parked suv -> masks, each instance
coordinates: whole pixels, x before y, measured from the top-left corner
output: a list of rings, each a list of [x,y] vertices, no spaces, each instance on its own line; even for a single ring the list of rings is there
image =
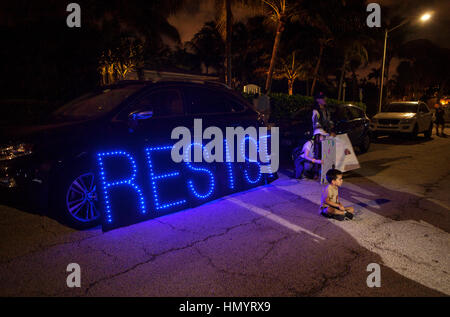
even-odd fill
[[[426,104],[420,101],[401,101],[397,102],[391,102],[384,107],[382,112],[376,114],[371,120],[370,128],[374,138],[382,134],[391,134],[395,133],[408,134],[413,137],[416,137],[418,133],[424,133],[424,136],[428,138],[431,137],[433,125],[432,113]]]
[[[211,126],[223,127],[230,126],[252,126],[257,127],[260,123],[259,116],[241,96],[220,83],[162,82],[129,81],[110,86],[83,96],[63,106],[54,113],[45,124],[19,127],[6,127],[1,130],[0,151],[0,187],[6,190],[20,189],[23,194],[22,200],[29,201],[46,210],[50,209],[59,212],[56,216],[72,227],[83,229],[99,224],[100,213],[97,196],[99,190],[93,161],[99,149],[116,149],[122,145],[141,151],[143,145],[170,144],[172,129],[179,126],[193,128],[194,118],[202,118],[204,127]]]
[[[369,119],[362,109],[351,104],[340,104],[336,105],[327,105],[332,119],[335,125],[335,134],[347,134],[353,146],[358,148],[362,154],[368,150],[370,145],[369,128]],[[283,120],[278,123],[280,128],[280,147],[285,157],[289,157],[294,148],[300,146],[308,140],[312,138],[312,108],[310,108],[300,110],[288,119]]]

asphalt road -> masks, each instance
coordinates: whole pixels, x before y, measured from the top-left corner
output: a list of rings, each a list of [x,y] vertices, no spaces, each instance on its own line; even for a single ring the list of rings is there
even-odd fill
[[[275,296],[450,296],[450,182],[450,139],[433,136],[432,140],[381,139],[373,144],[369,152],[358,157],[362,168],[345,174],[340,196],[344,204],[356,206],[361,213],[352,221],[338,222],[318,215],[321,185],[315,181],[290,179],[288,170],[282,170],[279,179],[270,185],[223,198],[199,207],[105,233],[98,228],[86,231],[74,231],[49,218],[19,210],[10,206],[0,205],[0,296]],[[66,284],[68,263],[78,263],[81,268],[81,288],[69,288]],[[366,283],[369,263],[380,264],[381,287],[369,288]]]

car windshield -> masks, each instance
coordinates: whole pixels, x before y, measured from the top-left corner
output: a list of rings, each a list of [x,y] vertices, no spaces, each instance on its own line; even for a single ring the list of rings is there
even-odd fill
[[[115,108],[128,97],[143,87],[143,85],[130,85],[130,86],[114,89],[106,89],[98,93],[84,95],[66,104],[54,112],[51,116],[57,119],[76,120],[88,119],[103,115],[109,112]]]
[[[393,104],[389,104],[384,107],[383,112],[409,112],[416,113],[417,111],[418,106],[417,104],[403,103],[391,103]]]

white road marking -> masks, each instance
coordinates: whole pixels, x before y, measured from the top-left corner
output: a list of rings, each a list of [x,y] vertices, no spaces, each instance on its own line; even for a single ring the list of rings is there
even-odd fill
[[[314,233],[297,225],[292,223],[287,220],[268,211],[264,209],[248,203],[242,201],[235,198],[229,198],[228,200],[234,203],[251,211],[271,220],[295,232],[302,232],[308,234],[316,239],[325,240],[325,238]]]

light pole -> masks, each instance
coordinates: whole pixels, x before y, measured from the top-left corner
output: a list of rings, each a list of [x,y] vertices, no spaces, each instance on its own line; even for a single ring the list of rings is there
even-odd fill
[[[382,100],[383,93],[384,79],[385,62],[388,33],[402,26],[410,21],[410,19],[408,18],[398,25],[390,29],[386,29],[385,31],[384,48],[383,56],[382,69],[381,80],[379,98],[379,108],[378,112],[381,112]],[[431,17],[431,13],[425,13],[420,17],[420,21],[424,22],[428,21]]]

